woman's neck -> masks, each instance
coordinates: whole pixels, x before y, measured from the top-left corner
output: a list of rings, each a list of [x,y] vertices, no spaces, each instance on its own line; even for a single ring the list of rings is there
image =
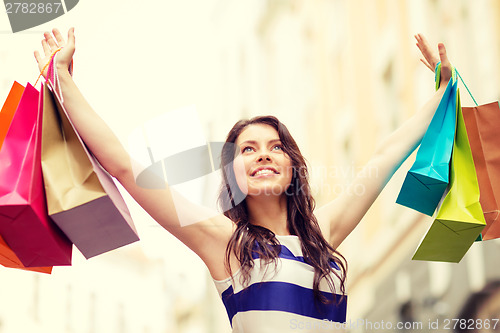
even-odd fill
[[[290,233],[288,229],[287,216],[287,200],[286,196],[274,197],[270,196],[248,197],[246,199],[246,203],[249,215],[250,222],[255,225],[261,226],[267,228],[277,235],[289,235]]]

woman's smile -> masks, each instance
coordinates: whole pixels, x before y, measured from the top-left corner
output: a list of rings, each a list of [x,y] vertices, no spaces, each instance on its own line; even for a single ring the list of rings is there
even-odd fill
[[[251,177],[258,178],[269,177],[277,175],[279,175],[279,173],[275,168],[271,167],[259,167],[251,173]]]

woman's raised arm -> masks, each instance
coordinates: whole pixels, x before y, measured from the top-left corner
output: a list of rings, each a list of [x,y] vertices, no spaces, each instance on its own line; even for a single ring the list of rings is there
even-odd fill
[[[58,77],[62,90],[65,108],[68,112],[70,117],[78,132],[86,144],[97,158],[101,164],[110,174],[118,179],[125,173],[128,167],[129,156],[111,130],[106,124],[94,111],[85,99],[74,82],[69,72],[69,68],[75,49],[75,41],[74,30],[72,27],[68,33],[68,40],[66,44],[61,34],[58,30],[54,29],[53,33],[57,43],[49,32],[44,33],[45,39],[42,40],[42,45],[45,57],[41,57],[37,50],[35,53],[35,57],[38,63],[40,70],[44,70],[43,74],[45,78],[47,74],[46,64],[50,61],[52,53],[60,47],[61,49],[56,55],[57,62],[56,62]]]
[[[428,68],[434,67],[439,60],[442,62],[440,87],[423,108],[404,123],[380,144],[374,155],[359,174],[355,178],[348,189],[336,199],[322,207],[318,208],[315,214],[327,240],[335,247],[339,246],[358,224],[381,192],[386,183],[393,175],[397,168],[408,155],[420,142],[437,108],[446,88],[446,84],[451,77],[451,64],[447,57],[446,50],[443,44],[438,45],[439,57],[434,53],[425,39],[422,35],[416,35],[417,44],[425,59],[424,63]],[[365,190],[363,195],[355,195],[356,191],[350,190],[361,187]],[[376,170],[374,176],[372,170]]]
[[[69,30],[67,43],[58,30],[53,30],[54,39],[50,33],[45,33],[42,42],[44,57],[35,50],[35,57],[41,71],[45,68],[53,53],[59,48],[61,49],[56,56],[56,63],[59,83],[61,88],[65,108],[73,124],[85,143],[105,169],[116,178],[137,202],[162,226],[185,244],[201,257],[207,265],[213,276],[217,278],[225,278],[224,269],[224,255],[227,243],[231,236],[233,229],[233,223],[225,216],[196,205],[181,197],[168,187],[165,182],[165,189],[148,189],[138,185],[133,174],[132,163],[129,155],[113,132],[91,107],[85,99],[70,75],[69,69],[75,49],[75,38],[73,29]],[[189,214],[189,220],[201,222],[182,227],[177,214]],[[176,196],[175,206],[172,196]]]

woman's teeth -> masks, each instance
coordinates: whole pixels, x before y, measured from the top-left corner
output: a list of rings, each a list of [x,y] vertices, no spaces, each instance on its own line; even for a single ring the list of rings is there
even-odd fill
[[[264,170],[260,170],[255,173],[254,176],[266,175],[270,174],[274,174],[274,171],[273,170],[265,169]]]

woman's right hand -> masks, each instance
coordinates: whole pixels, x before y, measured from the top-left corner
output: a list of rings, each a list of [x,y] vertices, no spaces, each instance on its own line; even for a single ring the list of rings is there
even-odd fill
[[[46,66],[50,61],[53,53],[59,48],[61,48],[61,50],[57,52],[57,65],[58,69],[69,69],[71,65],[73,56],[75,51],[75,43],[74,28],[70,28],[68,32],[68,40],[66,42],[58,29],[53,29],[52,34],[48,32],[44,32],[44,39],[42,39],[42,45],[44,56],[41,56],[39,52],[35,50],[34,55],[40,70],[45,79],[47,76],[47,72],[48,66]]]

